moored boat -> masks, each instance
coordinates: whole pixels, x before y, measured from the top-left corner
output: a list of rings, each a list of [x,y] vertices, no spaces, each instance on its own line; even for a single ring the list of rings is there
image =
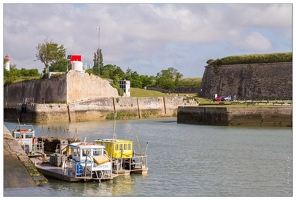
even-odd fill
[[[92,142],[78,142],[67,145],[60,149],[60,152],[51,154],[49,162],[41,162],[40,160],[34,159],[35,165],[39,172],[46,176],[62,180],[71,182],[84,181],[97,181],[108,180],[112,179],[118,175],[112,173],[112,161],[106,151],[104,146],[95,144]]]
[[[144,154],[140,153],[136,153],[133,149],[133,141],[129,140],[121,139],[98,139],[94,141],[96,144],[105,146],[106,150],[108,154],[112,159],[112,170],[114,174],[122,175],[131,173],[146,174],[148,173],[148,161],[146,153],[148,144],[148,141],[147,143],[146,150]]]
[[[14,139],[17,140],[20,145],[28,156],[42,156],[44,152],[43,151],[44,147],[44,143],[41,141],[37,141],[37,139],[35,135],[35,131],[33,125],[19,124],[11,131],[11,132]]]

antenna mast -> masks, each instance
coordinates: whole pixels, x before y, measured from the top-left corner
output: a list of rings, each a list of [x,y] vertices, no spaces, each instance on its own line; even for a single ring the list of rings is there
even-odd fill
[[[100,49],[100,27],[95,28],[98,30],[98,49]]]
[[[100,27],[97,27],[96,29],[98,32],[98,45],[97,54],[97,58],[95,62],[97,62],[98,72],[98,76],[100,76],[100,64],[102,61],[101,60],[101,56],[100,41]]]

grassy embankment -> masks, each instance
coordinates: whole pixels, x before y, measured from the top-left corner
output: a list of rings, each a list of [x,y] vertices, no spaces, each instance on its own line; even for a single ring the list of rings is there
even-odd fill
[[[219,59],[214,60],[212,59],[211,59],[206,62],[210,65],[219,66],[224,65],[239,64],[243,64],[262,63],[268,63],[287,62],[292,62],[292,52],[285,52],[284,53],[280,53],[260,54],[250,54],[235,56],[229,56]]]
[[[173,93],[169,94],[160,92],[158,91],[148,90],[136,88],[131,88],[131,97],[161,97],[178,96],[182,95],[187,97],[188,98],[194,98],[198,101],[200,105],[213,106],[224,106],[239,107],[254,106],[258,107],[258,106],[262,107],[263,106],[273,106],[292,105],[290,101],[275,100],[271,101],[263,100],[258,101],[254,100],[242,100],[231,102],[215,102],[210,99],[202,98],[198,97],[196,93],[182,94]]]

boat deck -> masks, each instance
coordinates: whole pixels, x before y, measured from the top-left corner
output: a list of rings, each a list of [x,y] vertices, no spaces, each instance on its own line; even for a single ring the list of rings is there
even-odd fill
[[[117,170],[113,170],[112,172],[113,174],[122,175],[137,174],[147,174],[148,172],[148,167],[135,167],[134,169],[130,170],[123,169]]]
[[[70,182],[89,181],[99,181],[110,180],[118,176],[117,174],[112,174],[112,176],[108,178],[96,178],[90,177],[92,176],[88,174],[88,175],[84,177],[80,177],[70,176],[69,173],[70,171],[62,167],[54,166],[52,165],[48,162],[42,162],[39,160],[35,158],[31,158],[32,161],[34,162],[37,169],[37,170],[45,176],[46,176]]]

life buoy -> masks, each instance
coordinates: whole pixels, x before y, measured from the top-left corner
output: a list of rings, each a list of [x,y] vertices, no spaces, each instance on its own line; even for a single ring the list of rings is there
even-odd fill
[[[37,137],[33,137],[33,144],[36,144],[37,143],[36,138]]]

